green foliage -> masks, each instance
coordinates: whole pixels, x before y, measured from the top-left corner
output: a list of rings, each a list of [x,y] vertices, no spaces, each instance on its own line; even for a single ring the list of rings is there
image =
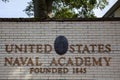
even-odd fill
[[[93,11],[95,8],[104,9],[107,4],[108,6],[108,4],[107,0],[53,0],[52,9],[52,14],[53,16],[51,17],[58,18],[81,18],[79,17],[84,18],[95,18],[94,12]],[[25,10],[24,10],[27,15],[29,16],[33,16],[34,14],[33,1],[29,1],[31,2],[28,2],[28,5]],[[1,0],[5,2],[8,1],[10,0],[8,0]]]
[[[76,18],[80,17],[84,18],[88,18],[93,17],[91,18],[95,17],[93,11],[94,8],[96,4],[96,0],[57,0],[53,2],[53,11],[55,14],[54,18],[55,17],[60,18]]]
[[[54,17],[61,18],[76,18],[80,17],[85,18],[94,18],[95,16],[93,10],[93,9],[98,8],[102,9],[101,10],[105,8],[105,7],[108,3],[107,0],[55,0],[53,3],[53,13],[55,13]]]
[[[34,15],[34,12],[33,1],[29,1],[31,2],[28,2],[28,7],[27,5],[25,10],[24,10],[26,14],[30,17],[30,16]]]
[[[55,15],[54,13],[54,18],[77,18],[78,16],[78,14],[73,11],[72,12],[69,8],[65,8],[63,7],[58,11],[56,11]]]

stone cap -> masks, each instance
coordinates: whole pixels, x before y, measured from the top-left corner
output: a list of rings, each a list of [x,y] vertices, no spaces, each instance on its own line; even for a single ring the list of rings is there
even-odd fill
[[[54,18],[46,19],[32,18],[0,18],[0,22],[79,22],[84,21],[82,22],[91,21],[120,21],[120,18],[80,18],[72,19],[74,18],[64,19],[56,19]]]

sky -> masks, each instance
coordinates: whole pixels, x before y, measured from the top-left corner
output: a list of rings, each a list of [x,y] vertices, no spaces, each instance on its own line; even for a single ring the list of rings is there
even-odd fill
[[[23,10],[27,7],[25,6],[29,4],[26,3],[32,0],[10,0],[10,1],[6,3],[2,2],[2,0],[0,0],[0,18],[28,18],[28,17]],[[96,9],[94,11],[96,16],[98,17],[102,17],[114,4],[117,0],[107,0],[109,1],[109,5],[108,6],[107,5],[105,9],[101,11],[102,10]]]

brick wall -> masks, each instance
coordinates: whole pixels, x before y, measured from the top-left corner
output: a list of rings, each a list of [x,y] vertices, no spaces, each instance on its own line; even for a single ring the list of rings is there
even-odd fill
[[[74,22],[70,21],[64,22],[59,22],[55,21],[49,22],[50,21],[46,22],[0,22],[0,79],[75,79],[96,80],[120,80],[120,21],[78,21]],[[103,45],[110,44],[111,46],[111,51],[108,53],[96,53],[98,52],[90,53],[79,53],[77,52],[78,48],[76,46],[74,53],[69,52],[70,48],[68,50],[66,54],[61,56],[57,54],[56,53],[54,49],[54,42],[55,38],[60,35],[64,36],[68,39],[69,45],[72,44],[80,44],[85,45],[96,44],[105,44]],[[50,44],[52,47],[52,51],[49,53],[45,53],[44,51],[41,53],[36,53],[34,48],[32,52],[19,52],[21,51],[16,52],[12,51],[11,53],[6,52],[6,46],[4,45],[28,45],[33,44],[35,45],[40,44],[44,45],[45,44]],[[102,58],[102,66],[97,65],[95,66],[83,66],[85,65],[79,66],[73,65],[69,64],[68,66],[64,65],[65,66],[59,66],[61,65],[55,66],[56,65],[49,66],[54,57],[56,60],[62,57],[66,58],[67,59],[61,59],[61,63],[67,63],[68,59],[71,58],[73,63],[74,64],[75,64],[75,57],[79,57],[83,58],[86,57],[86,58],[90,57],[90,63],[93,63],[92,59],[93,57],[97,59]],[[25,57],[30,58],[35,62],[35,58],[39,56],[39,62],[41,62],[43,66],[30,65],[30,63],[27,67],[27,64],[28,58],[25,64],[26,65],[20,65],[14,64],[16,65],[11,65],[7,63],[7,65],[5,65],[5,58],[9,58],[9,61],[12,56],[12,63],[14,63],[15,59],[20,57],[27,58]],[[30,68],[67,68],[69,71],[66,73],[34,73],[34,71],[31,75],[30,70]],[[86,68],[86,72],[84,73],[78,72],[80,73],[73,73],[73,68]],[[105,61],[103,58],[105,57],[110,57],[111,59],[109,63],[111,65],[107,66],[106,65]],[[17,63],[22,64],[20,60],[20,58],[18,62],[16,59],[16,63]],[[44,50],[44,47],[41,48]]]

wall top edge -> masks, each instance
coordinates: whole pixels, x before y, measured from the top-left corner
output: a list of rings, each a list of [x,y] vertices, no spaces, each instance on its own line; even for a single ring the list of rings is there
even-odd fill
[[[82,22],[91,21],[120,21],[120,18],[82,18],[72,19],[74,18],[66,19],[56,19],[54,18],[46,19],[32,18],[0,18],[0,22],[80,22],[84,21]]]

